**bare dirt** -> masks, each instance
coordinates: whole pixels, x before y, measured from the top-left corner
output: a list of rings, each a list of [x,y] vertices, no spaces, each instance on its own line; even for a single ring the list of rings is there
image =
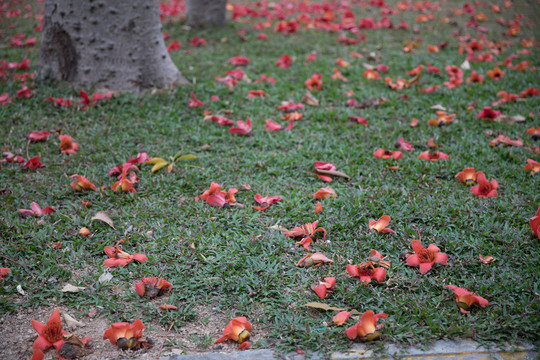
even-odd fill
[[[64,307],[41,307],[37,309],[22,309],[13,314],[4,314],[0,316],[0,359],[29,359],[33,356],[32,345],[38,335],[31,325],[32,318],[45,324],[55,308],[59,308],[62,319],[62,326],[68,333],[72,333],[81,338],[89,336],[93,339],[89,343],[92,353],[80,358],[84,360],[116,360],[129,358],[146,359],[157,359],[160,348],[165,341],[160,357],[183,354],[191,354],[205,352],[235,352],[238,345],[232,342],[213,344],[216,339],[220,337],[225,326],[230,320],[220,313],[210,311],[203,307],[195,309],[200,319],[209,318],[204,324],[197,321],[188,324],[167,334],[168,329],[157,323],[145,323],[144,336],[154,341],[154,347],[148,350],[132,351],[123,351],[103,338],[103,334],[110,326],[111,322],[98,316],[92,317]],[[85,325],[80,327],[67,325],[62,314],[68,314]],[[255,327],[252,333],[251,343],[255,342],[263,336]],[[52,348],[46,352],[46,359],[52,359],[57,352]],[[209,338],[213,339],[211,343],[200,340]]]

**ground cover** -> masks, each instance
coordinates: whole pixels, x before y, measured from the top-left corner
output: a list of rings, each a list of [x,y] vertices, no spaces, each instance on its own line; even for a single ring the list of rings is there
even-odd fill
[[[0,108],[3,151],[24,157],[24,163],[0,162],[0,266],[12,270],[0,283],[0,333],[9,338],[1,347],[15,357],[30,357],[37,333],[32,329],[31,318],[45,323],[56,307],[88,325],[69,329],[82,337],[91,335],[94,352],[85,358],[120,358],[126,355],[101,337],[111,323],[140,319],[147,327],[144,334],[158,344],[153,349],[129,354],[155,358],[165,340],[164,355],[176,348],[186,352],[234,350],[238,344],[214,344],[231,318],[245,316],[252,324],[252,348],[329,352],[348,348],[353,342],[344,334],[366,310],[387,313],[380,339],[370,345],[380,349],[383,342],[422,344],[438,339],[471,338],[481,341],[538,341],[538,241],[528,224],[540,205],[539,176],[523,169],[529,160],[540,161],[538,140],[526,131],[539,128],[538,74],[538,3],[526,2],[505,3],[421,2],[418,10],[393,1],[351,2],[352,25],[346,25],[347,4],[335,1],[321,7],[300,2],[269,4],[270,22],[234,2],[230,12],[238,17],[222,30],[187,30],[177,14],[163,7],[167,43],[181,42],[180,50],[171,45],[171,57],[193,85],[143,96],[117,94],[84,106],[78,89],[26,80],[28,99],[15,76],[34,71],[39,56],[38,45],[18,46],[17,32],[38,37],[36,16],[24,17],[25,13],[39,14],[40,4],[27,11],[21,3],[10,4],[2,16],[5,26],[0,39],[3,61],[0,94],[8,94]],[[198,156],[195,160],[177,161],[169,174],[166,167],[152,174],[152,165],[139,164],[137,193],[114,192],[110,187],[118,180],[108,171],[140,153],[167,160],[178,152]],[[295,266],[308,252],[283,232],[316,221],[328,234],[312,236],[311,253],[321,252],[334,262],[317,267]],[[436,245],[447,257],[446,265],[436,264],[425,274],[405,261],[413,240]],[[477,197],[454,176],[470,166],[498,182],[497,197]],[[391,263],[384,280],[364,284],[348,266],[366,262],[373,248]],[[304,105],[300,121],[283,120],[282,101],[300,103],[312,74],[322,74],[322,88],[310,90],[320,105]],[[105,248],[122,241],[121,248],[130,254],[144,254],[148,261],[111,269],[104,266]],[[162,277],[173,285],[170,291],[152,300],[138,295],[133,284],[148,276]],[[236,202],[245,205],[217,207],[198,197],[215,182],[225,190],[237,187]],[[462,315],[447,284],[467,288],[490,302]],[[215,114],[236,121],[251,118],[252,130],[248,137],[228,132],[230,128],[204,117]],[[312,301],[355,312],[344,326],[332,325],[336,313],[302,306]],[[330,184],[314,175],[315,161],[332,163],[351,180],[334,176]],[[310,288],[328,276],[336,279],[333,293],[322,299]],[[252,208],[255,194],[282,197],[263,212]],[[72,154],[61,154],[58,133],[71,136],[80,148]],[[32,202],[57,210],[44,216],[21,216],[19,209],[29,209]],[[70,186],[76,173],[95,183],[96,191],[77,191]],[[389,215],[391,233],[369,229],[369,220]],[[447,154],[448,160],[429,161],[417,158],[429,149]],[[232,79],[216,81],[239,67],[252,81],[239,77],[231,91]],[[28,142],[28,134],[41,129],[52,133],[45,142]],[[338,196],[317,200],[312,194],[329,185]],[[403,153],[400,159],[374,157],[379,148]],[[484,107],[523,119],[490,119]],[[100,210],[108,213],[115,226],[91,220]],[[33,170],[22,165],[40,153],[43,167]],[[276,132],[264,130],[266,118],[279,123],[284,130]],[[73,106],[55,106],[47,97],[71,99]],[[60,291],[67,283],[87,288],[74,293]],[[286,54],[292,59],[289,67],[275,66],[276,61]],[[474,70],[485,78],[482,83],[466,82]],[[366,99],[385,99],[380,106],[361,106]],[[251,60],[243,66],[228,62],[238,55]],[[388,28],[385,16],[397,27],[403,18],[409,29]],[[367,65],[373,66],[381,79],[370,81]],[[406,73],[424,64],[419,80]],[[451,121],[445,126],[428,126],[429,119]],[[497,80],[488,76],[498,66],[505,74]],[[264,11],[266,4],[245,3],[251,10]],[[179,308],[173,311],[160,310],[157,305],[168,303]],[[402,136],[414,149],[394,144]],[[496,262],[483,263],[478,255],[496,257]],[[276,14],[298,22],[280,24]],[[348,81],[332,79],[336,68]],[[262,73],[276,82],[256,82]],[[109,272],[114,278],[103,283],[98,279]],[[442,70],[440,74],[428,71],[428,63]],[[227,200],[218,196],[209,200],[215,205]],[[24,56],[30,60],[30,68],[21,65]],[[204,104],[195,106],[191,93]],[[337,41],[343,34],[352,44]],[[323,211],[313,213],[319,200]],[[87,228],[90,234],[82,236],[79,229]],[[83,89],[91,95],[100,89]]]

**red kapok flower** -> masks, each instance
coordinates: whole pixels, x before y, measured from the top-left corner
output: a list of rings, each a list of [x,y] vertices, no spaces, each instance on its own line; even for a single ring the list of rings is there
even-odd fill
[[[265,122],[265,130],[268,131],[278,131],[282,129],[282,126],[278,123],[270,119],[266,119]]]
[[[252,132],[251,120],[248,115],[246,122],[245,122],[241,120],[237,121],[237,127],[233,127],[229,129],[229,132],[233,134],[244,135],[248,135]]]
[[[530,171],[532,176],[533,175],[539,173],[540,173],[540,163],[531,159],[527,159],[527,163],[524,168],[525,171]]]
[[[373,156],[377,158],[387,159],[392,158],[396,160],[402,158],[402,153],[399,151],[395,151],[385,150],[381,148],[380,148],[374,152]]]
[[[43,163],[40,161],[41,155],[40,153],[39,155],[31,158],[22,166],[24,167],[32,170],[37,169],[43,167]]]
[[[437,114],[437,119],[433,119],[433,118],[428,121],[428,125],[431,126],[443,126],[451,124],[453,122],[453,118],[457,115],[455,114],[446,114],[446,112],[440,111],[439,111],[435,114]]]
[[[223,207],[227,204],[227,206],[234,205],[241,205],[236,203],[235,195],[239,190],[235,188],[231,188],[226,192],[221,190],[220,185],[216,183],[212,182],[209,189],[204,191],[202,195],[195,197],[195,202],[201,199],[207,202],[209,205],[217,207]]]
[[[455,178],[458,178],[461,183],[470,186],[476,184],[477,178],[477,176],[481,173],[480,171],[476,172],[475,173],[475,168],[465,168],[464,170],[455,175]]]
[[[251,62],[250,61],[248,58],[241,56],[236,56],[231,58],[227,61],[231,64],[235,66],[240,66],[247,65]]]
[[[345,324],[350,316],[351,315],[349,312],[345,311],[341,311],[333,317],[333,321],[336,326],[340,326]]]
[[[314,198],[319,200],[323,199],[327,199],[329,197],[333,198],[337,198],[337,195],[334,190],[330,187],[320,188],[313,196]]]
[[[443,288],[449,288],[454,292],[456,303],[458,307],[463,314],[469,313],[469,309],[475,304],[477,304],[482,307],[486,307],[489,303],[487,300],[471,292],[466,289],[462,288],[452,285],[448,285]]]
[[[359,124],[361,124],[365,126],[368,126],[367,118],[366,120],[364,117],[358,116],[349,116],[349,118],[350,120]]]
[[[149,277],[142,278],[140,282],[135,283],[135,289],[138,295],[142,297],[146,295],[151,298],[161,295],[167,290],[170,292],[172,287],[172,284],[161,277],[159,278],[153,276]]]
[[[415,253],[407,258],[406,262],[408,266],[420,267],[420,271],[423,275],[430,270],[435,263],[438,263],[442,265],[447,265],[447,256],[445,253],[441,253],[439,248],[431,243],[427,249],[422,246],[421,242],[417,240],[412,240],[412,247]]]
[[[498,66],[493,69],[494,70],[489,70],[487,71],[487,75],[494,80],[498,80],[502,78],[505,74]]]
[[[290,237],[314,237],[317,232],[323,232],[323,238],[326,238],[326,231],[324,228],[320,227],[317,228],[318,222],[318,220],[312,223],[307,223],[299,227],[296,227],[292,229],[294,230],[286,231],[284,234],[285,236]]]
[[[405,151],[410,151],[414,150],[414,148],[410,142],[405,141],[403,137],[401,137],[396,141],[395,146]]]
[[[44,141],[49,137],[50,133],[49,131],[32,131],[28,136],[28,140],[33,142]]]
[[[61,142],[60,145],[60,149],[62,154],[73,154],[77,151],[79,150],[78,144],[72,141],[74,140],[69,136],[67,135],[59,135],[59,138]]]
[[[31,209],[19,209],[19,211],[21,215],[34,216],[40,216],[51,213],[56,212],[56,210],[48,206],[43,209],[35,202],[32,202],[30,205]]]
[[[448,159],[448,155],[442,152],[433,150],[429,150],[431,151],[426,151],[421,153],[418,157],[418,159],[433,161],[443,160],[447,160]]]
[[[114,268],[120,266],[124,267],[134,260],[143,263],[147,262],[147,257],[143,254],[137,254],[131,255],[125,252],[120,249],[119,244],[125,240],[120,240],[114,247],[106,246],[104,249],[105,253],[109,256],[109,259],[104,260],[103,266]]]
[[[71,183],[71,187],[76,191],[89,190],[97,191],[95,185],[91,183],[88,179],[83,176],[81,176],[76,174],[69,177],[71,178],[75,177],[76,179]]]
[[[318,285],[312,285],[312,286],[313,291],[322,299],[326,299],[325,298],[327,294],[332,292],[336,282],[336,279],[333,277],[325,277],[323,282],[320,281]]]
[[[386,318],[389,316],[384,313],[380,313],[375,315],[372,310],[367,310],[361,317],[359,322],[346,330],[346,334],[348,338],[352,340],[358,338],[363,341],[369,341],[377,339],[381,335],[378,330],[383,326],[377,326],[377,322],[379,318]]]
[[[0,281],[4,280],[4,277],[8,275],[11,271],[9,268],[0,268]]]
[[[33,359],[43,354],[43,352],[49,348],[54,346],[58,353],[66,341],[63,340],[63,335],[67,334],[65,330],[62,329],[60,314],[59,310],[55,309],[46,324],[40,322],[32,319],[32,325],[39,335],[32,347],[34,351]]]
[[[500,111],[492,110],[492,108],[490,107],[484,107],[482,111],[477,116],[477,118],[482,119],[486,121],[491,121],[498,117],[501,113]]]
[[[198,99],[196,97],[194,93],[192,91],[190,94],[191,98],[192,99],[188,100],[188,106],[191,107],[199,107],[204,106],[204,103]]]
[[[494,197],[498,196],[497,190],[495,190],[499,188],[497,181],[493,179],[491,182],[488,182],[484,173],[480,172],[477,176],[477,185],[472,187],[470,191],[474,195],[480,197]]]
[[[127,178],[127,170],[133,167],[137,168],[136,166],[129,163],[125,163],[122,167],[122,176],[120,180],[114,183],[111,187],[114,192],[119,191],[135,193],[137,192],[135,188],[134,189],[134,184],[131,180]]]
[[[263,97],[265,97],[269,95],[263,90],[249,90],[248,94],[248,98]]]
[[[540,239],[540,207],[539,207],[535,215],[536,216],[531,217],[529,222],[531,229],[536,237]]]
[[[124,338],[128,340],[128,341],[133,338],[140,338],[143,336],[142,331],[145,327],[140,319],[136,319],[132,324],[125,322],[113,323],[110,328],[106,330],[103,336],[103,340],[109,340],[111,344],[116,345],[119,339]]]
[[[249,341],[246,341],[249,339],[250,335],[249,331],[252,330],[252,325],[247,321],[246,317],[237,317],[230,321],[225,328],[221,337],[214,342],[215,344],[224,342],[228,340],[236,341],[240,345],[238,349],[248,348],[250,345]],[[248,344],[243,346],[242,346],[244,342]]]
[[[306,85],[308,90],[311,90],[315,88],[316,90],[321,91],[323,82],[322,79],[322,75],[317,73],[314,73],[311,78],[307,79],[305,82]]]
[[[264,197],[263,198],[261,194],[257,194],[254,196],[254,200],[261,205],[261,207],[255,206],[253,206],[253,208],[260,211],[264,211],[265,210],[271,205],[282,200],[280,196],[268,196]]]
[[[389,233],[396,234],[394,233],[396,232],[391,229],[385,227],[388,226],[388,225],[391,219],[391,217],[387,215],[384,215],[381,217],[376,221],[374,219],[370,219],[368,223],[369,230],[373,229],[377,231],[379,233]]]
[[[333,263],[333,260],[332,260],[328,258],[323,254],[318,252],[316,253],[311,253],[303,257],[296,265],[298,267],[303,267],[307,268],[312,267],[317,267],[322,265],[325,263]]]
[[[292,61],[289,55],[288,54],[284,54],[283,56],[278,59],[275,63],[275,67],[276,66],[284,68],[288,68],[291,65]]]
[[[360,281],[363,281],[365,285],[373,279],[380,283],[385,280],[386,276],[386,272],[384,267],[376,267],[375,265],[387,266],[388,268],[390,264],[386,262],[381,262],[383,257],[377,250],[371,249],[371,255],[370,260],[366,262],[363,262],[357,265],[347,265],[347,271],[350,276],[356,277],[360,277]]]

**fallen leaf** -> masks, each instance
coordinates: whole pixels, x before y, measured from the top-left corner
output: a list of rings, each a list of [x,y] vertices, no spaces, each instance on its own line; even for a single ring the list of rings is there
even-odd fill
[[[306,90],[306,92],[304,96],[302,97],[301,102],[307,105],[313,106],[315,107],[319,106],[319,101],[311,94],[309,90]]]
[[[302,307],[307,307],[321,310],[330,311],[342,311],[346,310],[345,308],[341,308],[333,307],[323,303],[315,302],[309,302],[309,303],[299,306]]]
[[[471,68],[470,64],[468,60],[465,60],[460,66],[461,69],[464,70],[470,70]]]
[[[87,288],[83,287],[80,287],[72,285],[68,283],[66,283],[64,287],[60,290],[62,292],[77,293]]]
[[[518,115],[511,116],[509,115],[503,115],[501,114],[494,119],[495,122],[505,123],[506,124],[513,124],[521,122],[523,122],[526,120],[524,116]]]
[[[282,232],[286,232],[289,230],[287,229],[282,226],[278,224],[276,224],[274,225],[269,227],[269,229],[274,230],[276,230]]]
[[[440,104],[438,104],[431,106],[430,109],[435,110],[443,111],[447,111],[447,109]]]
[[[365,100],[364,100],[357,105],[357,108],[364,109],[362,108],[374,107],[378,107],[385,103],[387,100],[386,98],[382,97],[378,98],[374,97],[375,98],[369,98]]]
[[[101,283],[105,283],[109,281],[113,278],[113,275],[109,272],[104,272],[98,279],[98,281]]]
[[[107,213],[103,211],[99,211],[94,217],[92,217],[91,221],[96,221],[96,220],[104,223],[108,225],[114,229],[115,228],[112,220]]]
[[[368,69],[366,70],[371,70],[375,69],[375,66],[371,65],[367,63],[363,63],[364,68]]]
[[[351,177],[346,174],[342,172],[330,170],[315,169],[314,172],[321,175],[326,175],[333,176],[342,177],[348,180],[351,180]]]
[[[85,326],[85,324],[81,322],[76,320],[76,319],[65,313],[63,313],[63,317],[68,327],[81,327]],[[73,336],[77,337],[75,335],[71,335],[69,336]],[[65,337],[67,337],[66,335]]]
[[[23,290],[21,285],[19,285],[21,284],[17,285],[16,289],[18,293],[24,296],[25,295],[25,291]]]

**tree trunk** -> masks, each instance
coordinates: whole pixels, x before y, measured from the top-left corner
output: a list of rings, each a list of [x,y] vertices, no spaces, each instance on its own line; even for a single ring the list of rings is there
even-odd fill
[[[171,60],[164,43],[161,28],[158,0],[46,0],[40,56],[37,73],[40,79],[64,80],[78,87],[94,86],[99,89],[137,92],[150,88],[162,88],[187,82]]]
[[[186,0],[187,24],[193,27],[216,26],[223,26],[226,21],[226,6],[227,0]]]

